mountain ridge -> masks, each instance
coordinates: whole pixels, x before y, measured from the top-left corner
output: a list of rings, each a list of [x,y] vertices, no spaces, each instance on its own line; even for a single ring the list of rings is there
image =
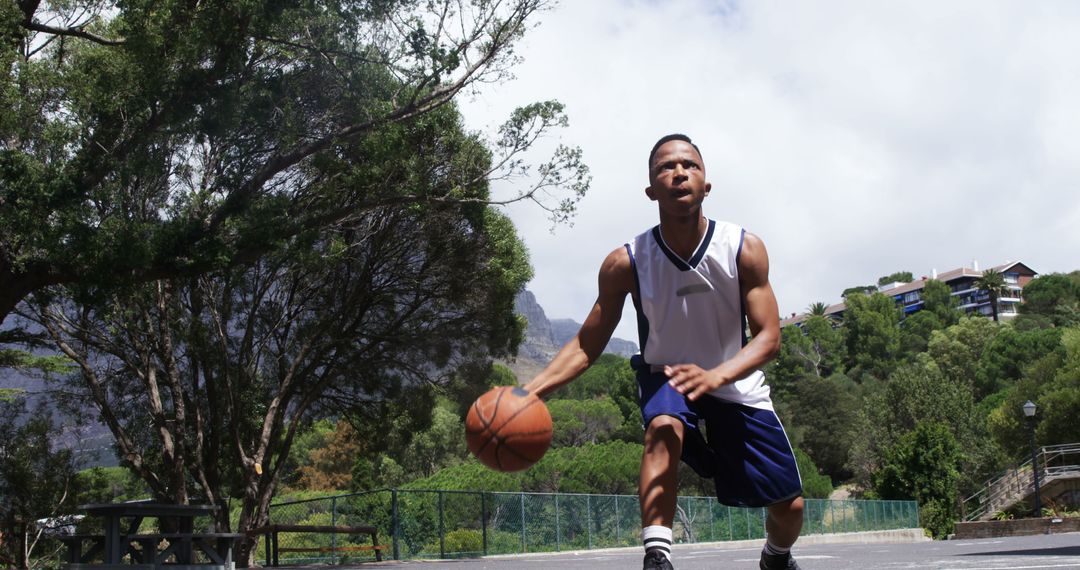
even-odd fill
[[[574,337],[582,324],[567,318],[549,319],[531,291],[523,290],[515,299],[515,312],[525,318],[527,323],[524,340],[519,348],[517,357],[500,362],[514,372],[519,382],[525,383],[542,370],[563,345]],[[624,339],[613,337],[609,342],[604,352],[628,358],[638,352],[637,344]]]

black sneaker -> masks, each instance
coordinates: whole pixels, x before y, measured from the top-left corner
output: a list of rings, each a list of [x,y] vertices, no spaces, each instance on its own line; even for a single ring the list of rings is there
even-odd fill
[[[760,570],[800,570],[800,567],[790,553],[779,555],[771,555],[763,552],[760,561],[759,566]]]
[[[658,550],[653,550],[646,553],[643,563],[643,570],[673,570],[673,566],[665,555]]]

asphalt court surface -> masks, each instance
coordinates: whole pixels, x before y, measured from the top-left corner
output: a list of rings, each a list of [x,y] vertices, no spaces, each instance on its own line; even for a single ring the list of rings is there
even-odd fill
[[[896,544],[818,544],[796,545],[795,556],[803,570],[908,569],[954,570],[995,570],[1080,569],[1080,533],[987,539],[923,542]],[[638,549],[613,550],[436,561],[408,561],[359,564],[354,567],[360,570],[371,568],[392,568],[452,570],[465,569],[501,570],[522,569],[565,569],[620,570],[641,568],[642,551]],[[757,569],[760,546],[737,548],[696,544],[692,545],[676,545],[672,560],[675,570]]]

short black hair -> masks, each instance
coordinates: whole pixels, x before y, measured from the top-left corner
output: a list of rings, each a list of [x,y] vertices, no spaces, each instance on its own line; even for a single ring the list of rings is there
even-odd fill
[[[675,140],[687,142],[691,145],[703,160],[702,154],[699,148],[687,135],[679,133],[672,133],[662,137],[655,143],[650,152],[648,160],[648,167],[651,174],[651,164],[654,157],[659,148],[666,143]]]

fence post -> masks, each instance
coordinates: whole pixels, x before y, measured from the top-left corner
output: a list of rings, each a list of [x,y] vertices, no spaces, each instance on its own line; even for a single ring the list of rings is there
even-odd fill
[[[733,526],[731,518],[731,507],[726,505],[725,506],[725,513],[726,521],[729,531],[729,541],[733,540]]]
[[[586,495],[587,505],[587,518],[586,522],[587,526],[587,530],[588,548],[593,549],[592,530],[591,495]]]
[[[442,490],[438,490],[438,495],[439,530],[440,558],[445,558],[445,541],[444,512],[444,495]]]
[[[488,553],[487,519],[486,492],[481,492],[482,514],[482,543],[483,553],[486,557]]]
[[[520,501],[521,537],[522,549],[522,553],[526,553],[526,528],[525,505],[525,497],[524,493],[519,493]]]
[[[392,497],[392,514],[391,529],[393,554],[394,560],[400,560],[399,543],[399,518],[398,495],[398,490],[395,488],[391,490]]]
[[[331,560],[333,564],[337,564],[336,547],[336,539],[337,533],[332,531],[331,536]],[[336,502],[337,504],[337,497],[335,496],[331,498],[331,508],[332,512],[331,525],[336,527],[337,513]]]
[[[715,541],[715,523],[714,502],[712,497],[708,497],[709,513],[710,514],[709,521],[709,528],[710,530],[709,537],[711,541]]]
[[[560,522],[559,501],[559,495],[557,492],[555,495],[555,515],[556,537],[556,548],[557,552],[561,551],[561,526]]]
[[[614,495],[615,511],[615,537],[616,547],[620,542],[620,515],[619,510],[618,499],[619,495]]]

